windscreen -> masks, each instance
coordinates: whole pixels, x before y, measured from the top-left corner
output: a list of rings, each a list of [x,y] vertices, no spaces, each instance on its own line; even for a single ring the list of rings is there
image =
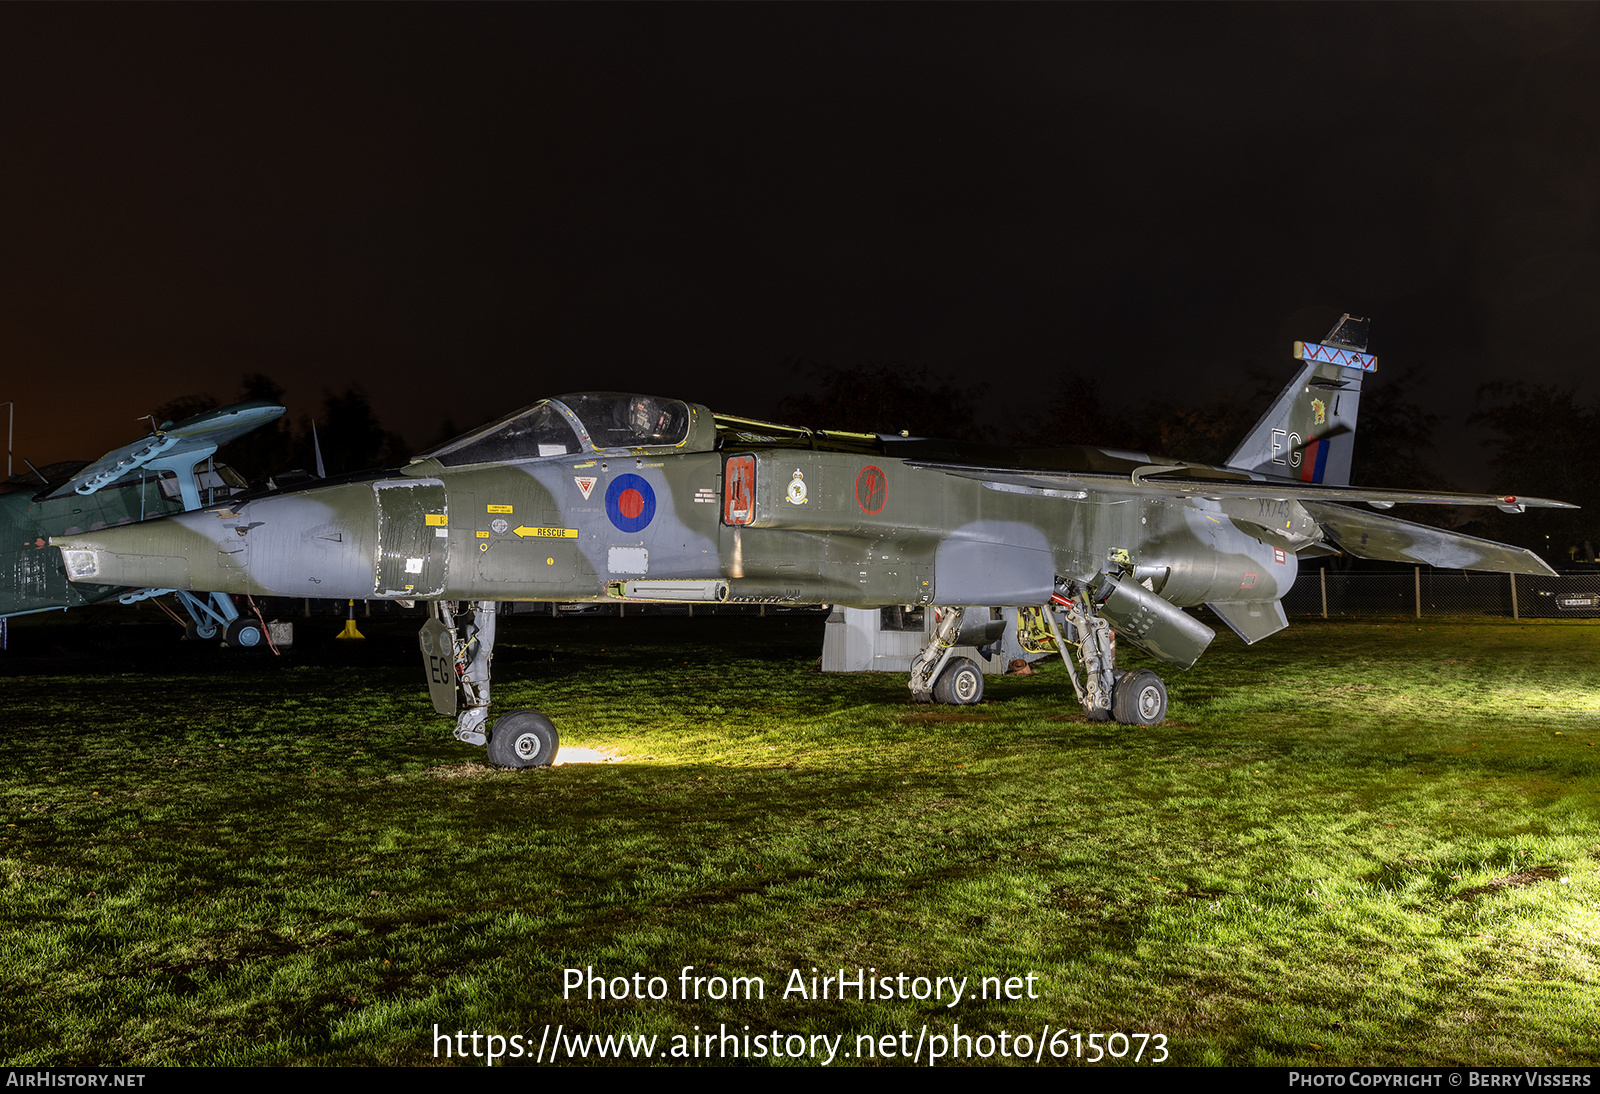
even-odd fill
[[[424,455],[434,457],[447,466],[522,460],[581,452],[582,448],[572,427],[556,407],[547,401],[524,409],[500,421],[468,434]]]

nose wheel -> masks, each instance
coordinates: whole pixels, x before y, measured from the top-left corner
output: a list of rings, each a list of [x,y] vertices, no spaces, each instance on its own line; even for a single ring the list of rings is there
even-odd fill
[[[502,767],[517,768],[550,766],[559,750],[559,735],[552,722],[540,712],[523,708],[501,716],[494,724],[490,734],[487,751],[490,762]]]

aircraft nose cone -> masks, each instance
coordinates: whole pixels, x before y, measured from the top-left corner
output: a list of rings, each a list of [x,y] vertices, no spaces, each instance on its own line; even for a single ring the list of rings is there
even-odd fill
[[[371,487],[341,485],[304,493],[261,498],[233,508],[217,507],[91,533],[52,537],[51,544],[60,547],[68,578],[76,582],[231,593],[304,597],[371,598],[374,590],[374,546],[376,515]]]
[[[191,556],[200,544],[193,534],[168,518],[93,532],[51,537],[50,544],[60,548],[67,576],[71,581],[112,585],[160,588],[193,589]],[[208,545],[210,553],[216,553],[215,545]],[[213,591],[234,591],[218,588]]]

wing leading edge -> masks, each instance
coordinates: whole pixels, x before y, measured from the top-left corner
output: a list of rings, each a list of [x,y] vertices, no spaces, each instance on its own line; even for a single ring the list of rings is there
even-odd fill
[[[1224,499],[1229,498],[1293,501],[1362,502],[1382,508],[1396,504],[1482,505],[1519,510],[1523,508],[1578,508],[1570,503],[1536,497],[1304,484],[1285,480],[1247,479],[1237,475],[1227,478],[1173,477],[1208,470],[1187,465],[1153,465],[1135,470],[1130,474],[1094,472],[1029,471],[1010,468],[978,467],[927,461],[907,461],[907,466],[917,466],[983,482],[1041,492],[1117,494]]]
[[[1034,471],[917,462],[912,465],[980,482],[992,489],[1071,499],[1093,494],[1151,496],[1185,499],[1290,501],[1300,503],[1328,541],[1356,557],[1430,565],[1450,569],[1474,569],[1554,577],[1555,572],[1532,551],[1332,503],[1365,503],[1386,509],[1397,503],[1493,506],[1513,512],[1528,508],[1577,508],[1569,503],[1533,497],[1309,485],[1278,480],[1174,478],[1169,475],[1206,470],[1178,465],[1150,466],[1128,474]]]

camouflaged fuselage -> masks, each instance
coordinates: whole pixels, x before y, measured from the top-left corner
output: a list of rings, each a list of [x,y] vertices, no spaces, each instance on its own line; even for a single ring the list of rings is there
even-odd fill
[[[707,598],[737,602],[873,606],[903,604],[1036,605],[1048,600],[1058,575],[1088,581],[1106,569],[1132,575],[1176,605],[1279,598],[1295,580],[1296,556],[1242,531],[1217,500],[1053,489],[960,477],[929,466],[915,444],[904,445],[916,459],[893,455],[894,442],[858,437],[836,444],[715,427],[709,410],[690,405],[691,427],[680,445],[598,450],[584,437],[583,451],[462,465],[425,458],[393,473],[261,497],[232,506],[216,506],[99,535],[72,536],[67,566],[81,579],[156,587],[318,598],[591,601],[620,597],[651,600],[652,582],[706,582]],[[1123,469],[1139,467],[1142,456],[1082,450],[1095,460]]]

